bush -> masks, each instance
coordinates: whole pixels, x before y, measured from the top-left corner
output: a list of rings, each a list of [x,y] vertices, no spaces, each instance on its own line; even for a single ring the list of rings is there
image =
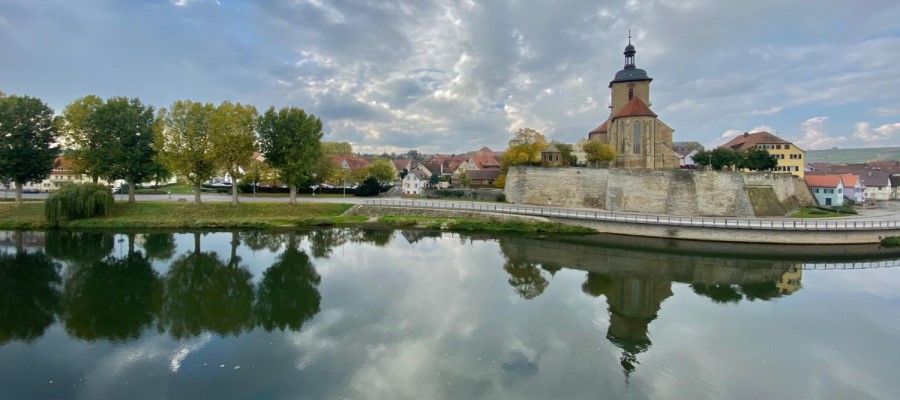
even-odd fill
[[[90,183],[88,184],[81,184],[67,185],[50,195],[45,203],[45,218],[50,225],[57,226],[64,221],[108,215],[112,209],[114,201],[111,191],[106,186]]]
[[[880,243],[883,247],[890,248],[900,247],[900,236],[890,236],[882,239]]]
[[[366,196],[376,196],[381,193],[382,187],[380,183],[373,177],[368,177],[362,184],[358,186],[354,194],[361,197]]]
[[[456,190],[443,189],[435,191],[435,196],[438,197],[457,198],[461,198],[465,196],[465,191],[461,190]]]
[[[496,196],[496,201],[499,202],[506,202],[506,198],[505,193],[501,193]]]

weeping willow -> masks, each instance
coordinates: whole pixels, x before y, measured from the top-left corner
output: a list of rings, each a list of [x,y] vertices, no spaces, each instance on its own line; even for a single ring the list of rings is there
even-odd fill
[[[67,185],[50,195],[45,204],[45,219],[53,226],[59,226],[60,222],[77,219],[108,215],[112,209],[114,201],[110,189],[102,185],[90,183],[91,184],[79,184]]]

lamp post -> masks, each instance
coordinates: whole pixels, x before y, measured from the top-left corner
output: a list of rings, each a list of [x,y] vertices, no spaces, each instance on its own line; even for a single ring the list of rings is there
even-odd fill
[[[708,155],[709,161],[709,169],[712,170],[712,167],[711,154]]]

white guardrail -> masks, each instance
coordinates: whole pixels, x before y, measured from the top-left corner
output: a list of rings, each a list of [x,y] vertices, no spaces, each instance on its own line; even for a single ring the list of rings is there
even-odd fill
[[[385,200],[366,200],[364,205],[381,206],[461,210],[574,219],[674,226],[749,229],[795,231],[853,231],[900,230],[900,220],[883,221],[795,220],[734,219],[724,218],[662,216],[629,214],[598,211],[591,211],[512,205],[440,201]]]

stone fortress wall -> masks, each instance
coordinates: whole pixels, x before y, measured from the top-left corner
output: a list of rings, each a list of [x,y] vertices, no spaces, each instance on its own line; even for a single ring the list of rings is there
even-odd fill
[[[723,172],[709,171],[629,169],[511,167],[507,175],[505,189],[507,201],[511,203],[600,209],[610,211],[689,216],[753,217],[758,216],[782,216],[802,205],[816,203],[804,182],[790,174]]]

